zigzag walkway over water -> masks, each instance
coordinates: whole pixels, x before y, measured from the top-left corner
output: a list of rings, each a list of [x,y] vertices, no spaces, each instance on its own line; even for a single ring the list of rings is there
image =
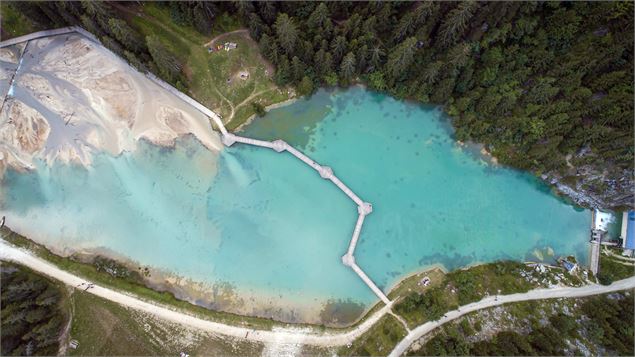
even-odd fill
[[[317,171],[321,177],[331,181],[358,206],[358,217],[347,252],[342,258],[343,264],[351,268],[362,280],[386,305],[390,306],[391,302],[386,296],[355,262],[354,253],[361,231],[365,217],[372,212],[372,205],[364,201],[358,196],[335,175],[330,167],[320,165],[292,146],[282,140],[266,141],[238,136],[228,132],[218,115],[206,107],[150,73],[145,73],[146,77],[192,106],[210,118],[221,132],[223,145],[232,146],[235,142],[272,149],[280,153],[286,151]],[[97,43],[101,44],[99,40],[81,27],[73,26],[64,28],[37,32],[6,41],[0,42],[0,48],[9,46],[39,38],[76,32]],[[130,66],[131,69],[136,70],[134,67]]]
[[[232,146],[235,142],[272,149],[279,153],[284,151],[288,152],[318,172],[322,178],[331,181],[353,201],[358,205],[358,217],[349,246],[347,253],[341,258],[344,265],[351,267],[353,270],[364,282],[385,304],[390,305],[391,301],[387,297],[363,271],[356,263],[354,257],[354,251],[361,232],[365,216],[372,212],[372,205],[362,200],[335,175],[330,167],[320,165],[301,152],[282,140],[266,141],[249,138],[228,133],[223,135],[222,141],[225,146]]]
[[[364,202],[335,176],[329,167],[321,166],[299,151],[281,140],[270,142],[237,136],[227,132],[219,117],[213,112],[171,86],[151,75],[145,74],[152,80],[202,112],[212,119],[223,135],[223,144],[230,146],[237,142],[273,149],[278,152],[287,151],[313,168],[324,178],[330,180],[357,204],[359,216],[347,252],[342,258],[344,264],[351,267],[380,298],[387,305],[371,315],[358,325],[348,330],[336,333],[308,332],[293,330],[256,330],[247,327],[227,325],[202,319],[158,304],[154,301],[150,303],[131,295],[96,285],[87,292],[130,308],[149,313],[160,318],[205,331],[256,341],[272,343],[280,342],[308,344],[324,346],[336,346],[346,344],[361,336],[390,311],[392,303],[386,297],[355,263],[354,252],[366,214],[372,213],[372,206],[368,203]],[[512,302],[569,297],[579,297],[635,288],[635,277],[615,282],[609,286],[589,285],[577,288],[567,287],[531,290],[525,293],[494,297],[489,297],[447,313],[445,317],[437,321],[428,322],[412,330],[391,352],[390,356],[398,356],[404,353],[413,341],[435,328],[468,312]],[[0,259],[15,261],[51,277],[59,280],[70,286],[75,286],[86,281],[82,278],[63,270],[25,250],[13,246],[0,238]],[[77,32],[98,43],[98,40],[81,28],[70,27],[62,29],[43,31],[0,43],[0,48],[43,37]]]

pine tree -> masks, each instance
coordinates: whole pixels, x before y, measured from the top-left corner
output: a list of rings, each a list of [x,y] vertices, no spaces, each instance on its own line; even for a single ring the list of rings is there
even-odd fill
[[[123,47],[115,40],[112,38],[108,36],[104,36],[100,38],[100,40],[105,47],[109,49],[116,54],[120,56],[122,56],[124,51]]]
[[[308,76],[304,76],[298,86],[298,91],[300,95],[308,95],[312,94],[314,90],[314,86],[313,82]]]
[[[162,44],[156,35],[146,36],[146,41],[149,52],[163,77],[171,82],[175,82],[179,77],[181,69],[181,64],[177,58]]]
[[[372,67],[376,69],[380,68],[382,63],[383,63],[383,58],[385,54],[383,50],[380,46],[376,46],[370,50],[370,57],[369,62]]]
[[[420,26],[426,23],[426,20],[437,11],[438,11],[439,5],[437,2],[427,1],[419,4],[414,11],[413,15],[414,19],[415,26]]]
[[[362,26],[362,33],[366,36],[372,39],[377,37],[376,30],[376,25],[377,21],[375,16],[372,16],[367,19],[364,22]]]
[[[291,55],[293,52],[297,41],[298,35],[297,29],[292,20],[287,14],[281,12],[278,16],[274,25],[278,41],[283,50],[288,54],[286,55]]]
[[[342,32],[346,38],[352,41],[358,37],[360,30],[362,22],[361,17],[358,13],[354,13],[345,23]]]
[[[209,35],[211,32],[214,15],[211,9],[212,4],[205,2],[197,2],[193,9],[193,14],[192,23],[195,29],[202,34]]]
[[[305,73],[306,68],[303,62],[296,56],[295,55],[292,59],[291,64],[291,71],[293,75],[293,80],[294,82],[298,82],[301,80]]]
[[[246,18],[250,20],[250,22],[252,18],[251,16],[253,13],[254,15],[256,10],[254,6],[251,1],[237,1],[235,4],[239,17],[244,19]]]
[[[126,59],[131,66],[135,67],[138,71],[143,72],[147,72],[147,68],[146,67],[140,59],[132,52],[126,50],[125,49],[123,54]]]
[[[451,10],[445,18],[442,24],[439,32],[440,42],[445,46],[455,43],[465,30],[478,5],[478,4],[472,1],[468,1],[464,2],[461,2],[455,9]]]
[[[449,64],[450,64],[455,72],[458,73],[458,70],[464,67],[468,62],[470,58],[471,50],[471,46],[469,43],[463,42],[452,47],[449,51],[447,56]]]
[[[108,31],[109,27],[108,20],[116,17],[113,12],[109,5],[104,2],[94,1],[82,1],[82,5],[87,13],[92,16],[92,18],[96,20],[97,24],[103,29],[101,30]]]
[[[282,86],[288,84],[290,81],[291,74],[289,62],[286,56],[282,56],[281,60],[277,67],[275,78],[277,84]]]
[[[249,31],[250,35],[254,40],[258,41],[262,38],[261,37],[265,31],[265,26],[261,19],[260,18],[256,13],[253,13],[249,14]],[[242,3],[244,2],[239,2]]]
[[[331,45],[332,50],[332,54],[335,61],[338,62],[346,52],[347,50],[348,45],[345,37],[343,36],[337,36],[334,40],[332,46]]]
[[[326,52],[322,71],[323,75],[327,75],[328,73],[332,73],[334,67],[333,60],[332,56],[330,52]]]
[[[35,2],[36,6],[38,6],[41,11],[46,15],[55,26],[61,26],[65,25],[65,19],[60,14],[54,2]]]
[[[359,73],[365,73],[367,66],[368,49],[367,45],[363,45],[358,51],[358,55],[357,56],[358,60],[356,68],[357,68]]]
[[[412,33],[414,29],[415,23],[414,13],[410,12],[404,15],[399,22],[396,27],[393,34],[393,40],[396,44],[401,41],[406,37]]]
[[[271,25],[277,19],[278,13],[274,2],[270,1],[260,2],[261,7],[261,11],[263,20],[268,24]]]
[[[326,57],[326,53],[322,48],[315,53],[313,61],[316,72],[319,77],[330,71],[330,68],[325,68]]]
[[[86,15],[81,15],[80,18],[81,24],[84,29],[98,37],[103,37],[104,33],[96,22],[90,17]]]
[[[312,43],[309,41],[302,41],[301,45],[300,46],[299,51],[301,55],[300,59],[306,63],[308,65],[312,64],[313,58],[315,53],[314,52]]]
[[[130,27],[125,21],[113,18],[111,18],[108,22],[111,34],[127,49],[134,52],[138,53],[143,52],[146,50],[145,44],[142,39],[137,32]]]
[[[260,52],[264,55],[264,57],[273,62],[277,64],[277,54],[275,41],[268,34],[264,33],[261,37],[259,43]]]
[[[393,79],[398,79],[404,75],[407,69],[412,63],[414,59],[414,54],[416,50],[415,46],[417,41],[415,37],[411,37],[406,40],[397,46],[389,56],[388,61],[386,65],[388,72]]]
[[[325,3],[321,2],[311,14],[306,23],[310,31],[316,32],[320,30],[320,29],[324,29],[331,25],[331,21],[328,9]]]
[[[351,80],[355,73],[355,63],[356,61],[354,53],[350,52],[343,58],[343,59],[340,66],[340,75],[343,79],[347,81]]]
[[[57,1],[53,3],[57,9],[59,14],[64,20],[66,24],[73,25],[78,25],[80,22],[76,11],[74,7],[74,3],[67,1]]]

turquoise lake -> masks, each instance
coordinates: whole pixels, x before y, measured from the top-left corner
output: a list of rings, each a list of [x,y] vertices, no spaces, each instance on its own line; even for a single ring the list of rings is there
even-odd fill
[[[287,309],[286,320],[302,320],[302,308],[320,306],[329,301],[349,301],[368,307],[378,299],[340,259],[346,251],[357,216],[356,206],[339,189],[289,154],[237,144],[218,154],[209,152],[192,138],[182,138],[174,148],[165,149],[141,142],[138,150],[115,157],[99,153],[90,169],[72,165],[39,163],[36,171],[27,173],[7,172],[0,185],[0,215],[7,215],[7,225],[30,238],[63,252],[79,250],[107,252],[202,284],[211,291],[221,285],[231,286],[239,298],[245,297],[241,307],[221,305],[210,291],[209,306],[263,315]],[[320,163],[332,167],[336,175],[364,200],[372,203],[375,211],[367,217],[355,255],[358,264],[384,291],[408,274],[439,263],[452,270],[477,263],[505,259],[537,261],[534,251],[552,249],[556,256],[572,254],[585,263],[591,212],[566,203],[533,176],[487,163],[474,151],[455,143],[449,123],[440,109],[401,101],[359,88],[342,91],[320,91],[312,97],[275,110],[250,124],[240,135],[269,140],[282,138]],[[263,298],[262,303],[251,306],[246,296]],[[542,255],[549,262],[555,257]]]

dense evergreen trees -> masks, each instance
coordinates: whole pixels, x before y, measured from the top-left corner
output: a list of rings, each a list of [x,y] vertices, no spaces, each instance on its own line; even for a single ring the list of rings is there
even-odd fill
[[[458,326],[450,326],[429,340],[418,354],[436,356],[444,355],[457,356],[469,355],[484,356],[516,356],[580,354],[579,344],[575,340],[585,341],[584,345],[599,346],[606,350],[606,354],[632,356],[634,351],[633,342],[635,331],[633,327],[633,297],[629,294],[618,293],[589,298],[585,300],[574,314],[554,313],[542,321],[536,315],[529,318],[533,320],[529,333],[521,333],[512,330],[498,332],[490,338],[471,343],[466,339],[472,337],[474,332],[466,319]]]
[[[206,1],[172,1],[164,3],[170,7],[170,12],[172,20],[177,24],[194,26],[193,27],[198,31],[204,34],[209,34],[211,33],[213,21],[218,10],[217,9],[215,3]]]
[[[480,2],[308,3],[255,3],[249,6],[245,17],[255,39],[259,40],[264,55],[277,66],[279,83],[298,85],[305,77],[291,74],[293,58],[299,58],[306,67],[306,75],[317,85],[349,84],[357,79],[378,90],[386,90],[396,96],[445,105],[448,112],[454,119],[457,139],[483,142],[504,163],[553,177],[594,197],[590,202],[611,206],[630,205],[632,198],[633,170],[633,3]]]
[[[215,3],[188,1],[164,3],[177,23],[192,25],[203,33],[210,33],[216,13],[224,11],[240,16],[254,39],[258,41],[262,54],[276,66],[275,80],[282,85],[295,85],[302,92],[324,85],[346,85],[357,82],[367,83],[373,89],[386,91],[397,97],[444,105],[454,124],[456,139],[482,142],[503,163],[531,171],[572,188],[580,202],[609,207],[632,205],[634,139],[633,134],[633,2],[300,2],[257,2]],[[31,2],[13,4],[34,21],[51,27],[77,23],[100,37],[104,43],[139,67],[148,68],[173,83],[178,81],[177,64],[154,43],[150,47],[133,28],[124,26],[111,3],[77,2]]]
[[[34,21],[40,24],[44,27],[51,28],[74,25],[80,26],[97,36],[104,46],[127,60],[130,64],[143,71],[152,70],[164,79],[180,88],[184,89],[181,70],[182,66],[166,46],[155,36],[145,37],[125,20],[120,10],[107,2],[91,1],[73,2],[69,1],[43,2],[12,2],[11,5]],[[180,2],[164,4],[169,7],[173,20],[193,26],[203,33],[210,33],[214,12],[212,4],[208,4],[201,2]]]
[[[157,66],[162,77],[167,79],[168,81],[173,82],[177,80],[181,71],[182,65],[174,55],[165,47],[156,35],[146,36],[146,42],[150,53],[154,62]]]
[[[56,355],[59,348],[59,338],[68,317],[61,304],[63,299],[63,291],[49,280],[26,269],[10,263],[2,262],[0,266],[0,277],[2,282],[1,297],[1,317],[2,325],[0,329],[1,354],[5,356],[10,355],[26,356],[35,355]]]

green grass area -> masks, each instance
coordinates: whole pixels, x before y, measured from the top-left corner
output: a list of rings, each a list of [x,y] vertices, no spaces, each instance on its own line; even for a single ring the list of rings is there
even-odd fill
[[[442,282],[432,286],[425,291],[411,291],[395,305],[395,311],[401,315],[412,328],[427,321],[433,321],[438,319],[446,312],[467,304],[481,299],[488,295],[507,294],[525,292],[535,287],[541,286],[541,281],[532,282],[531,278],[536,273],[530,268],[521,263],[504,261],[500,262],[475,266],[468,269],[458,270],[446,274]],[[549,273],[543,278],[549,280],[551,274]],[[522,277],[521,273],[526,275],[528,277]]]
[[[68,354],[73,355],[162,355],[175,354],[175,351],[166,349],[160,344],[153,343],[151,336],[140,326],[140,322],[132,316],[131,311],[117,304],[82,291],[78,289],[73,295],[73,314],[70,338],[79,341],[78,349],[69,348]]]
[[[67,354],[72,355],[177,355],[182,351],[192,355],[259,355],[263,348],[262,344],[243,340],[239,341],[231,338],[216,336],[209,334],[190,330],[176,324],[160,320],[146,314],[125,307],[85,292],[78,290],[72,296],[72,322],[70,334],[70,338],[79,341],[78,349],[68,349]]]
[[[444,282],[445,274],[440,268],[434,268],[409,276],[401,281],[389,292],[388,297],[392,300],[398,298],[402,298],[414,292],[420,294],[436,286],[440,285]],[[427,286],[422,285],[421,281],[424,277],[428,277],[431,283]]]
[[[399,321],[393,315],[386,315],[379,320],[373,327],[357,339],[349,346],[344,346],[338,351],[338,355],[343,356],[386,356],[396,345],[400,341],[407,335],[407,331]]]
[[[43,30],[40,26],[24,16],[5,1],[0,2],[0,40],[4,41],[5,40],[38,31]]]
[[[210,36],[204,36],[190,26],[178,25],[173,22],[167,9],[152,3],[144,3],[143,6],[134,8],[138,15],[128,14],[128,20],[145,35],[157,35],[160,39],[179,59],[184,65],[184,70],[190,95],[222,116],[224,122],[230,130],[235,129],[255,113],[251,103],[256,102],[266,106],[283,101],[289,98],[288,90],[278,88],[271,79],[273,68],[260,55],[258,46],[245,31],[224,36],[214,43],[236,42],[239,47],[229,51],[222,50],[209,53],[205,44],[218,35],[240,29],[240,23],[233,17],[227,14],[221,14],[215,20],[213,32]],[[248,78],[244,79],[239,76],[242,71],[248,73]]]
[[[605,253],[601,253],[600,256],[599,269],[597,277],[599,282],[604,285],[610,285],[614,281],[628,278],[635,275],[635,267],[632,263],[610,256]]]

